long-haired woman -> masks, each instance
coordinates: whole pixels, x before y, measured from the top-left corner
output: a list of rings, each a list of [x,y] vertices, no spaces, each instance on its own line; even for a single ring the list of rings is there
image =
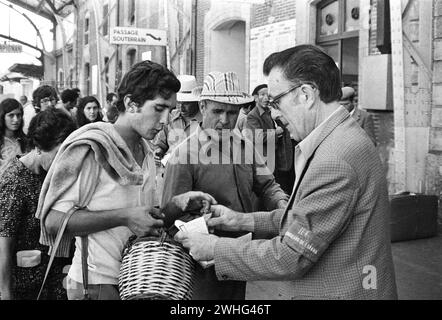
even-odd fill
[[[23,109],[21,104],[15,99],[7,98],[0,103],[0,175],[2,174],[9,160],[17,155],[24,154],[27,150],[27,141],[26,136],[23,131]]]
[[[87,96],[80,99],[77,112],[77,121],[78,127],[82,127],[84,125],[95,122],[99,121],[103,121],[101,112],[101,108],[100,104],[96,98],[92,96]]]
[[[55,109],[49,109],[39,112],[31,121],[28,134],[33,148],[30,152],[21,157],[15,157],[6,168],[0,182],[0,300],[35,300],[42,283],[49,259],[47,247],[39,243],[40,231],[40,221],[35,218],[39,197],[43,181],[61,144],[77,127],[71,117],[61,110]],[[67,298],[62,285],[63,275],[62,270],[64,266],[70,262],[64,258],[56,258],[41,298],[52,300],[62,300]],[[27,257],[26,261],[19,257],[24,253],[33,255]]]

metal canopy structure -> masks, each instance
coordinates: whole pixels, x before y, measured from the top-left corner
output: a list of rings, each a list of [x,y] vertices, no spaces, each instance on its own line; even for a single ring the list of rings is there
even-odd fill
[[[38,79],[42,79],[44,74],[43,67],[41,66],[36,65],[32,64],[25,64],[17,63],[13,65],[8,69],[11,72],[19,73],[27,77],[35,78]]]
[[[8,2],[33,12],[34,13],[50,20],[53,21],[56,19],[54,15],[57,15],[61,17],[66,17],[72,10],[72,6],[77,6],[78,0],[8,0]]]

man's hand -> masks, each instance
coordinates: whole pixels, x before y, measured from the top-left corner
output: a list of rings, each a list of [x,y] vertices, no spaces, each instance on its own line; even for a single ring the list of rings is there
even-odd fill
[[[209,261],[214,259],[214,255],[215,247],[218,237],[214,235],[208,235],[203,233],[179,231],[175,236],[174,239],[182,244],[185,248],[189,249],[189,252],[193,259],[197,261]]]
[[[209,212],[211,205],[217,204],[216,200],[210,195],[206,193],[199,191],[191,191],[175,196],[170,201],[182,211],[188,211],[199,210],[203,214]]]
[[[254,226],[254,221],[252,216],[242,213],[234,211],[222,205],[213,205],[211,208],[212,213],[211,217],[207,221],[208,227],[226,231],[246,231],[253,232]]]
[[[279,126],[277,126],[276,129],[276,133],[277,137],[281,137],[284,131],[283,128],[282,128]]]
[[[127,209],[127,220],[126,225],[135,235],[139,237],[148,235],[153,236],[160,236],[160,229],[164,224],[163,220],[164,216],[157,208],[149,208],[145,206],[143,207],[136,207]]]

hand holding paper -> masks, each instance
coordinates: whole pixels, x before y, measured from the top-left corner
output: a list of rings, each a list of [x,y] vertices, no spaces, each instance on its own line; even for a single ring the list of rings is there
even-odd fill
[[[215,245],[218,237],[209,234],[207,226],[203,216],[185,223],[179,220],[175,220],[175,225],[180,231],[175,235],[175,239],[183,244],[183,246],[189,249],[189,253],[195,260],[199,262],[202,267],[205,268],[212,266],[214,262],[213,258]]]

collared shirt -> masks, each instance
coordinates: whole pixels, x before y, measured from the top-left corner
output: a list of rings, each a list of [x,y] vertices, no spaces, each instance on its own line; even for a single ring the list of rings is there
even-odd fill
[[[299,180],[304,169],[308,159],[310,158],[314,151],[315,145],[317,139],[320,135],[324,126],[329,120],[340,108],[338,108],[317,127],[305,138],[295,147],[294,165],[295,171],[295,176],[296,176],[294,185],[293,190],[295,190],[299,182]]]
[[[272,174],[266,167],[263,160],[256,153],[253,157],[253,145],[246,146],[246,142],[237,129],[233,131],[230,148],[224,148],[226,141],[221,142],[223,147],[219,148],[218,142],[206,140],[207,136],[200,127],[178,146],[173,152],[167,165],[164,180],[164,188],[162,200],[164,206],[173,196],[193,190],[198,190],[211,194],[221,204],[239,212],[252,212],[256,210],[253,199],[254,194],[262,199],[264,204],[269,210],[277,208],[280,200],[287,201],[288,197],[276,182]],[[233,148],[233,152],[229,151]]]
[[[168,126],[163,128],[158,134],[155,139],[154,142],[155,147],[162,149],[165,154],[167,151],[171,152],[178,144],[195,131],[202,119],[201,113],[199,111],[196,115],[189,119],[185,119],[179,110],[176,109],[171,112],[170,116],[170,120]],[[185,135],[179,134],[184,132]]]

